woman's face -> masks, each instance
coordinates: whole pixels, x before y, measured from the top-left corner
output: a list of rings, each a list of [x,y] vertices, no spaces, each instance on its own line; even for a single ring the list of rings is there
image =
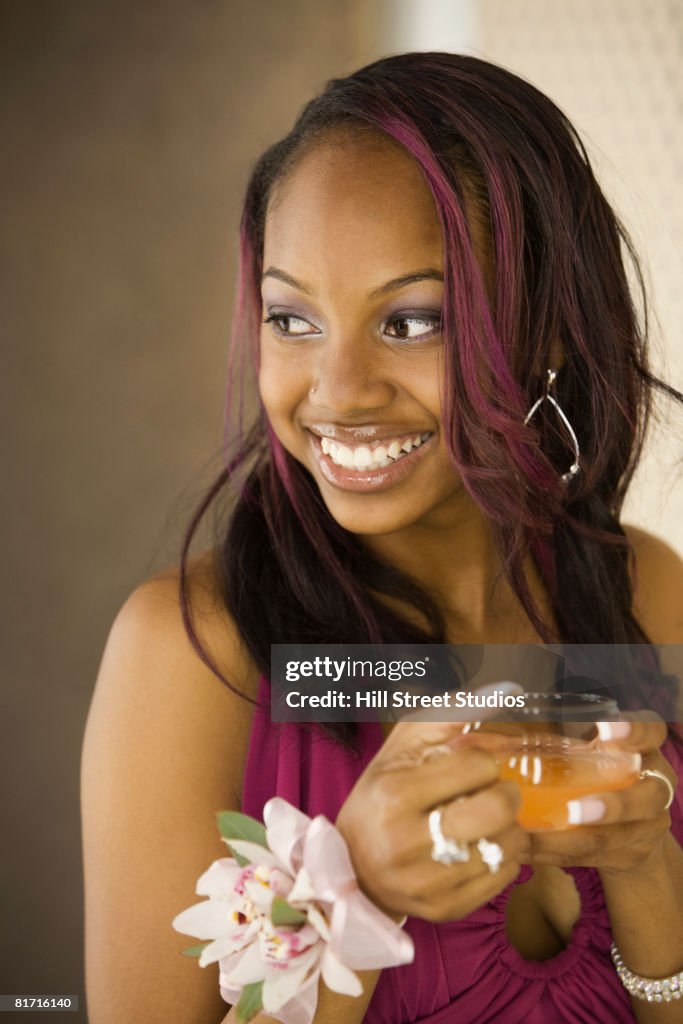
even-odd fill
[[[345,134],[338,142],[322,143],[302,157],[274,193],[266,218],[263,267],[260,391],[272,428],[286,450],[310,471],[332,516],[348,531],[363,534],[387,534],[414,524],[446,526],[467,498],[446,450],[441,419],[443,344],[440,329],[443,292],[442,236],[432,197],[417,165],[396,145],[375,137],[352,140]]]

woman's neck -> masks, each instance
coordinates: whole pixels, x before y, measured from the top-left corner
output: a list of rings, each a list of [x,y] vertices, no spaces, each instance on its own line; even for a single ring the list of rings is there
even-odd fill
[[[377,556],[411,577],[431,595],[444,617],[449,637],[460,642],[532,642],[528,619],[518,599],[504,575],[490,525],[475,505],[445,522],[413,525],[393,534],[363,537],[363,541]],[[529,556],[526,567],[530,590],[542,613],[548,609],[547,597],[533,560]]]

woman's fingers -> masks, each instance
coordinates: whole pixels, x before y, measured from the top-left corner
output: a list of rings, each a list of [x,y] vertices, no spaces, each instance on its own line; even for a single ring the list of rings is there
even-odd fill
[[[649,821],[657,818],[665,812],[671,791],[664,780],[668,779],[674,792],[678,781],[676,775],[668,761],[660,754],[651,754],[643,762],[644,769],[661,773],[665,779],[654,776],[645,776],[626,789],[594,794],[570,801],[568,805],[568,823],[572,825],[589,824],[610,824],[621,822]]]
[[[445,834],[467,842],[475,841],[483,836],[490,837],[508,828],[514,820],[520,803],[519,787],[514,783],[507,782],[481,789],[477,793],[463,799],[457,799],[442,806],[442,826]]]
[[[431,710],[416,711],[404,716],[395,726],[383,746],[382,753],[389,755],[401,754],[419,758],[428,751],[430,747],[447,744],[460,735],[465,724],[472,721],[483,721],[499,713],[500,707],[486,707],[458,708],[457,713],[458,721],[434,721],[435,712]],[[476,692],[477,697],[484,700],[493,693],[505,696],[523,693],[522,687],[513,682],[502,681],[481,687]]]
[[[499,770],[494,759],[483,751],[469,749],[444,753],[420,764],[413,763],[405,770],[396,770],[390,765],[378,764],[377,769],[382,775],[386,771],[383,781],[384,786],[396,793],[405,809],[414,812],[429,810],[438,805],[453,800],[494,784],[498,780]]]
[[[453,900],[451,905],[446,904],[445,911],[439,916],[430,918],[437,921],[459,919],[470,914],[498,895],[503,889],[514,881],[519,873],[520,867],[519,862],[504,860],[497,874],[492,874],[486,869],[468,882],[462,889],[453,894]]]
[[[638,719],[625,716],[624,720],[616,722],[601,722],[598,727],[600,737],[603,742],[615,742],[623,749],[645,754],[659,749],[667,738],[667,728],[665,723],[652,712],[652,720],[643,720],[644,712],[638,712]]]
[[[550,831],[529,834],[528,862],[534,865],[550,865],[560,867],[581,866],[620,870],[627,870],[652,848],[653,837],[660,837],[668,831],[668,817],[663,815],[657,819],[642,821],[620,822],[608,825],[599,824],[569,831]]]
[[[349,844],[360,885],[372,901],[392,912],[411,913],[436,921],[462,917],[499,892],[517,876],[521,851],[528,849],[528,839],[515,820],[520,797],[513,783],[500,783],[498,765],[489,752],[469,747],[458,747],[464,722],[399,721],[342,806],[336,823]],[[468,855],[464,861],[443,864],[431,855],[438,851],[430,826],[430,813],[439,808],[443,841],[454,840]],[[482,720],[488,709],[479,708],[476,717]]]
[[[405,892],[411,892],[413,904],[411,912],[432,920],[447,920],[464,916],[498,893],[518,875],[521,859],[528,849],[527,835],[517,826],[511,826],[499,832],[476,837],[499,847],[502,857],[495,872],[484,861],[477,842],[465,842],[454,834],[444,815],[442,819],[442,830],[445,838],[457,840],[468,856],[468,860],[452,864],[443,864],[431,859],[431,840],[427,818],[421,829],[422,840],[415,852],[415,862],[420,864],[418,885],[414,886],[415,869],[406,869]]]
[[[434,722],[400,721],[395,725],[384,743],[378,756],[382,761],[400,757],[412,758],[414,763],[419,762],[422,757],[430,748],[447,744],[462,731],[462,724],[452,722]]]

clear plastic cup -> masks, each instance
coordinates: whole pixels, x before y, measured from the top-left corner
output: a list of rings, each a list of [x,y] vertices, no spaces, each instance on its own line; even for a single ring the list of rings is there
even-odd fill
[[[568,823],[567,801],[600,792],[627,788],[637,780],[641,766],[641,755],[624,750],[617,744],[600,738],[598,723],[619,719],[619,709],[614,699],[594,694],[527,693],[524,707],[505,711],[495,718],[465,724],[460,742],[490,751],[499,765],[501,778],[518,784],[522,800],[517,820],[528,831],[564,830],[575,827]]]

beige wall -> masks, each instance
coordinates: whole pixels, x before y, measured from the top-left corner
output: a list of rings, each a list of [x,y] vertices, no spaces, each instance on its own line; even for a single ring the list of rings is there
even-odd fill
[[[2,823],[0,992],[83,993],[81,966],[81,902],[78,779],[80,745],[87,707],[107,630],[125,595],[151,570],[177,559],[178,539],[194,499],[219,457],[226,341],[233,287],[236,219],[248,164],[286,129],[300,106],[329,76],[350,71],[365,55],[359,46],[356,4],[322,0],[20,0],[0,3],[0,234],[4,437],[5,607],[3,616],[2,751],[10,770],[2,775]]]

